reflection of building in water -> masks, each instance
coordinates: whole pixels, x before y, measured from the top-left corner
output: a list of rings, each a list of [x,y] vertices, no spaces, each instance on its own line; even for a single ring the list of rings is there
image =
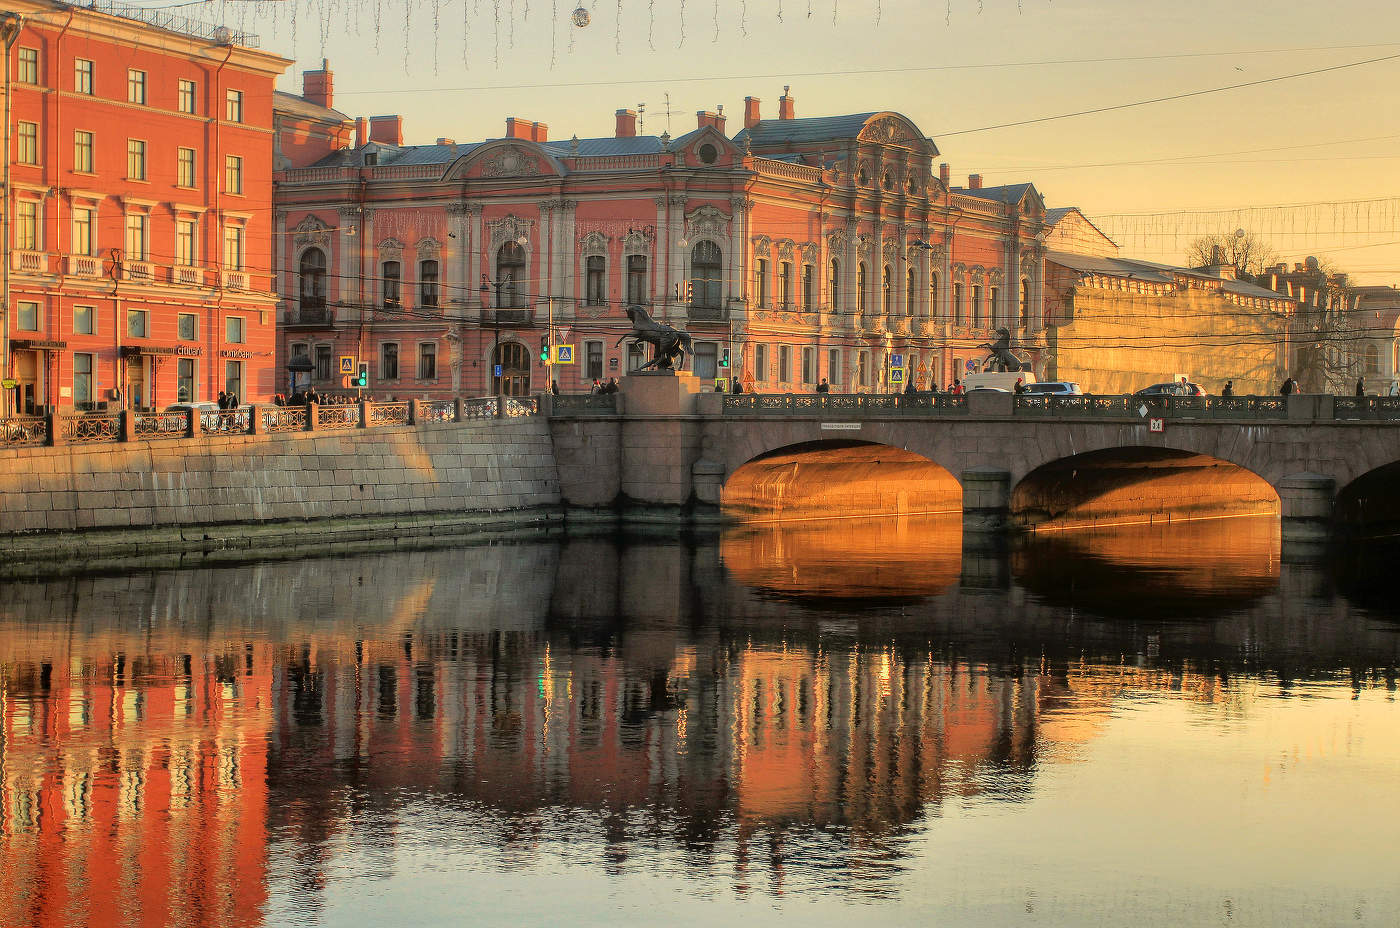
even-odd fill
[[[33,660],[12,653],[25,632],[7,629],[8,651],[0,665],[0,705],[4,725],[0,748],[0,842],[6,864],[0,871],[0,924],[43,926],[142,924],[169,925],[247,925],[259,923],[266,896],[266,729],[271,716],[267,649],[206,657],[186,644],[154,657],[140,638],[88,642],[72,652],[57,643]]]

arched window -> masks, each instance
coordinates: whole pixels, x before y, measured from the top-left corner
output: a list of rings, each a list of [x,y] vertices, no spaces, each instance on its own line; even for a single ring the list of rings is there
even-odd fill
[[[867,274],[865,262],[859,262],[857,269],[857,310],[862,313],[866,311],[867,307]]]
[[[1030,283],[1028,279],[1024,278],[1020,281],[1019,300],[1019,311],[1020,327],[1027,328],[1030,323],[1029,319],[1030,297]]]
[[[892,314],[892,270],[890,265],[886,264],[882,270],[882,312],[886,315]]]
[[[436,309],[439,305],[439,263],[435,260],[422,260],[419,264],[420,307]]]
[[[498,286],[499,300],[497,308],[524,308],[526,304],[526,292],[525,279],[526,257],[524,247],[513,241],[502,245],[498,252],[496,268],[496,282]]]
[[[717,309],[722,307],[723,261],[722,251],[718,245],[708,240],[703,240],[696,243],[692,250],[691,263],[692,301],[695,306]]]
[[[917,288],[916,271],[912,267],[907,270],[906,285],[906,315],[911,317],[915,316]]]
[[[603,256],[594,255],[586,258],[586,282],[585,305],[603,305],[606,301],[606,260]]]
[[[829,267],[828,291],[831,312],[836,313],[840,311],[841,296],[840,291],[840,267],[838,259],[831,259]]]
[[[930,273],[930,288],[929,313],[930,317],[937,318],[939,313],[938,301],[939,295],[939,283],[937,273]]]
[[[327,263],[325,252],[317,248],[310,248],[302,254],[299,264],[299,279],[300,311],[305,314],[314,314],[324,312],[326,305],[326,285]]]

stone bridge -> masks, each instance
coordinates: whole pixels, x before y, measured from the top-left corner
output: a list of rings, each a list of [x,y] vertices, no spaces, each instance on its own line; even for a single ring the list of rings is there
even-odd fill
[[[800,473],[804,455],[830,458],[837,448],[889,449],[890,462],[929,461],[959,494],[965,529],[988,530],[1076,514],[1088,500],[1147,480],[1175,498],[1218,512],[1263,505],[1281,516],[1286,538],[1325,538],[1340,520],[1373,529],[1400,523],[1400,496],[1391,489],[1400,473],[1400,400],[1309,395],[1223,398],[1032,397],[990,392],[965,396],[893,395],[738,395],[691,393],[683,377],[627,377],[615,396],[555,398],[549,411],[563,503],[571,509],[622,507],[672,517],[668,510],[679,506],[702,518],[732,504],[736,474],[779,457],[790,473]],[[867,452],[857,460],[868,466],[882,459]]]

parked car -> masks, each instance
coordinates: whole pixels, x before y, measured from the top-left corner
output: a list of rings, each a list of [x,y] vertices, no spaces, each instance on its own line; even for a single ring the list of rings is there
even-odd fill
[[[1154,384],[1137,391],[1132,395],[1145,397],[1166,395],[1171,396],[1185,396],[1192,397],[1205,395],[1205,391],[1196,383],[1181,381]]]
[[[1004,388],[995,386],[984,385],[980,386],[975,386],[965,391],[966,393],[977,392],[986,392],[1009,393],[1010,391]]]
[[[1083,391],[1078,383],[1062,381],[1047,381],[1028,384],[1024,388],[1024,394],[1055,395],[1082,395]]]

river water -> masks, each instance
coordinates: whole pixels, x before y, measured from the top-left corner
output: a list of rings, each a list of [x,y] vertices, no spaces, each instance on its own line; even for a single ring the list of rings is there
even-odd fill
[[[1281,557],[1276,520],[1242,519],[1043,535],[998,551],[964,552],[957,521],[936,517],[752,526],[709,538],[584,537],[8,583],[0,587],[0,851],[0,926],[21,925],[796,924],[1115,925],[1393,925],[1400,908],[1400,704],[1400,620],[1390,556],[1346,554],[1302,561]]]

